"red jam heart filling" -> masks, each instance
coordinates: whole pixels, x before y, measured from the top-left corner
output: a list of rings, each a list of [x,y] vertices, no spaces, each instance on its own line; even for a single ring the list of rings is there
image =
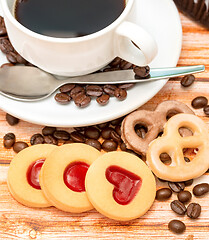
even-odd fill
[[[65,170],[64,175],[64,181],[67,187],[73,191],[77,192],[81,192],[85,191],[85,178],[89,165],[83,162],[74,162],[70,164],[69,164]]]
[[[39,182],[39,177],[40,171],[45,160],[46,159],[42,159],[38,160],[32,163],[29,167],[26,176],[27,174],[27,180],[30,185],[34,188],[40,190],[41,188]]]
[[[113,192],[113,197],[114,199],[118,204],[125,205],[129,204],[134,198],[140,189],[142,183],[142,179],[138,176],[128,171],[127,170],[117,166],[111,166],[106,169],[106,177],[109,182],[115,186]]]

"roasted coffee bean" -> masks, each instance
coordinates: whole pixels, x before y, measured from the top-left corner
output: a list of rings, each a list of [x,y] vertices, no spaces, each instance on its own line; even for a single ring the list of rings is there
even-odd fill
[[[103,93],[103,88],[101,86],[95,85],[90,85],[86,86],[86,94],[90,96],[97,97],[101,96]]]
[[[0,36],[3,36],[7,34],[7,33],[4,21],[3,17],[0,16]]]
[[[99,97],[96,99],[97,103],[101,105],[101,106],[105,106],[109,101],[110,96],[106,94],[103,94],[103,95]]]
[[[209,105],[206,105],[203,109],[203,110],[205,114],[205,115],[209,116]]]
[[[194,82],[195,80],[195,76],[191,74],[190,75],[184,76],[181,80],[181,84],[183,87],[187,87],[191,86]]]
[[[45,136],[44,137],[44,143],[49,144],[57,145],[58,143],[57,139],[55,138],[51,135],[47,135]]]
[[[114,130],[112,130],[110,134],[111,139],[116,142],[119,143],[122,141],[122,140],[119,134]]]
[[[19,119],[7,113],[6,116],[6,121],[7,121],[9,125],[13,126],[19,123]]]
[[[79,143],[85,143],[86,139],[84,135],[81,133],[77,131],[73,131],[73,133],[72,131],[70,135],[72,139],[72,140]]]
[[[27,63],[27,61],[20,55],[15,51],[16,52],[11,52],[6,55],[7,58],[10,63],[14,65],[20,63],[18,64],[22,64],[26,65]]]
[[[2,64],[1,67],[1,68],[10,67],[14,66],[14,64],[10,63],[4,63],[6,64]]]
[[[190,203],[187,208],[187,216],[193,219],[195,219],[199,217],[201,213],[201,206],[197,203]]]
[[[188,157],[184,157],[185,162],[190,162],[190,159]]]
[[[5,54],[7,54],[14,51],[14,49],[10,42],[7,38],[3,38],[5,39],[0,39],[0,50]]]
[[[149,76],[150,71],[150,67],[148,66],[143,67],[137,66],[133,68],[134,72],[135,73],[137,77],[141,78],[145,78]]]
[[[22,64],[26,64],[27,62],[21,55],[16,52],[15,51],[17,63]]]
[[[108,67],[104,69],[103,68],[103,72],[106,72],[117,71],[121,69],[118,67]]]
[[[102,134],[103,139],[110,139],[111,137],[111,131],[114,130],[112,127],[108,127],[104,128],[101,132],[101,136]]]
[[[144,139],[147,132],[146,128],[142,126],[136,125],[135,127],[135,131],[138,136],[143,139]]]
[[[98,129],[95,127],[89,126],[91,127],[87,127],[84,131],[84,134],[86,138],[97,139],[95,140],[99,139],[100,135],[100,133],[99,129]]]
[[[177,234],[181,234],[182,233],[186,230],[186,226],[185,225],[182,221],[178,220],[173,220],[169,222],[168,226],[169,230]]]
[[[57,93],[55,96],[55,100],[60,103],[63,104],[69,103],[71,99],[71,97],[66,93]]]
[[[52,134],[56,131],[56,127],[52,127],[46,126],[42,129],[42,134],[45,136],[50,135],[54,135]]]
[[[196,196],[202,196],[207,193],[209,192],[209,184],[207,183],[203,183],[196,185],[193,189],[193,194]]]
[[[103,123],[96,125],[98,128],[102,130],[103,129],[109,126],[109,122],[104,122],[106,123]]]
[[[127,91],[125,89],[117,88],[114,93],[114,95],[118,100],[122,101],[126,99],[127,95]]]
[[[53,134],[54,137],[59,140],[63,140],[66,141],[70,139],[70,135],[67,131],[61,130],[56,130]]]
[[[85,127],[74,127],[74,129],[77,131],[82,132],[87,128]]]
[[[117,125],[115,128],[115,130],[120,137],[122,133],[121,132],[121,125]]]
[[[70,144],[75,142],[71,139],[66,141],[65,140],[64,144]]]
[[[185,187],[185,184],[182,182],[168,182],[168,185],[172,191],[177,193],[183,191]]]
[[[95,148],[100,151],[101,149],[101,144],[98,140],[94,139],[88,139],[88,141],[87,139],[85,143]]]
[[[177,196],[179,201],[183,203],[186,203],[190,201],[192,197],[192,194],[188,191],[182,191],[178,193]]]
[[[125,84],[122,84],[118,85],[119,88],[127,90],[132,88],[135,84],[133,83],[129,83]]]
[[[42,144],[44,143],[44,138],[41,134],[37,133],[39,134],[34,134],[30,139],[30,141],[31,145]]]
[[[166,153],[161,153],[160,156],[160,160],[164,163],[170,161],[171,161],[171,157]]]
[[[198,109],[203,108],[206,106],[207,106],[208,102],[207,98],[203,96],[199,96],[193,99],[191,104],[194,109]]]
[[[0,37],[3,36],[7,35],[7,32],[5,27],[0,26]]]
[[[177,200],[173,200],[175,201],[172,201],[170,205],[172,210],[176,213],[180,215],[184,215],[186,212],[186,208],[183,203]]]
[[[125,70],[131,69],[133,66],[133,64],[124,60],[121,60],[119,67],[120,65],[120,69]]]
[[[171,111],[169,111],[166,117],[167,121],[168,120],[172,117],[177,114],[179,114],[179,111],[173,110]]]
[[[114,96],[114,93],[117,88],[116,86],[111,84],[112,85],[108,84],[110,85],[106,84],[108,85],[104,85],[104,92],[110,96]]]
[[[172,191],[168,188],[160,188],[162,189],[158,189],[156,192],[156,199],[160,201],[164,201],[170,198],[172,194]]]
[[[16,152],[17,153],[26,148],[29,147],[27,143],[22,141],[18,141],[14,143],[13,148],[14,152]]]
[[[121,61],[121,58],[117,57],[110,63],[108,64],[112,67],[115,67],[119,65]]]
[[[8,61],[13,64],[17,64],[18,62],[17,58],[17,54],[14,52],[9,52],[11,53],[7,53],[6,56]]]
[[[75,89],[75,84],[66,84],[62,86],[61,86],[59,90],[60,90],[61,93],[69,93],[74,87]]]
[[[4,147],[8,149],[12,147],[14,145],[15,141],[16,138],[14,133],[7,133],[3,138],[3,143]]]
[[[121,123],[123,119],[124,118],[119,118],[111,121],[111,125],[116,126],[120,124],[121,124]]]
[[[70,95],[73,99],[79,94],[81,93],[85,94],[85,89],[83,87],[79,86],[76,86],[71,90]]]
[[[76,105],[77,106],[81,108],[87,107],[90,103],[91,102],[91,98],[88,96],[82,93],[78,94],[77,93],[77,97],[76,95],[73,100],[74,100],[74,102]]]
[[[185,186],[189,186],[193,184],[193,179],[189,179],[191,180],[184,181]]]
[[[121,143],[120,148],[122,151],[127,151],[127,149],[125,143]]]
[[[105,140],[102,144],[102,149],[107,152],[114,151],[116,151],[118,146],[118,145],[115,141],[111,140]]]

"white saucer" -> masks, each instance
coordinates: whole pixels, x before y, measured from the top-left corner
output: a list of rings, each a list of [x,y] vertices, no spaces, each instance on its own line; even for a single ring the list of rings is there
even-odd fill
[[[54,95],[47,99],[42,101],[29,103],[16,101],[0,95],[0,108],[6,112],[26,121],[42,125],[66,127],[91,125],[115,119],[124,115],[138,108],[150,99],[164,86],[167,81],[165,80],[159,80],[161,81],[146,83],[142,83],[137,85],[128,91],[128,95],[126,101],[119,101],[115,98],[111,98],[109,103],[105,106],[99,106],[95,100],[92,100],[90,105],[83,109],[77,108],[73,102],[72,102],[67,105],[59,105],[54,99]],[[154,61],[149,65],[152,67],[171,67],[176,66],[181,52],[182,34],[181,24],[178,12],[172,0],[136,0],[136,7],[132,15],[135,15],[133,22],[139,24],[155,37],[158,45],[158,54]],[[0,65],[6,62],[6,57],[0,52]],[[0,15],[2,15],[1,9],[0,11]]]

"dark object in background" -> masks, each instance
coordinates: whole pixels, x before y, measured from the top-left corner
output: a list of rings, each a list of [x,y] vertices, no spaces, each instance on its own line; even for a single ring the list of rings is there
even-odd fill
[[[197,22],[209,29],[209,4],[207,0],[174,0],[175,3],[180,10],[187,15]]]

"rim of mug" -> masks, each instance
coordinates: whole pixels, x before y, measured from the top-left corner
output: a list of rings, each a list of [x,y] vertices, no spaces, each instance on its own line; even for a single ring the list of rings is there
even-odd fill
[[[67,43],[80,42],[92,39],[103,35],[107,32],[110,31],[116,27],[121,22],[122,22],[127,15],[130,11],[135,0],[126,0],[126,5],[123,11],[119,17],[112,23],[106,27],[94,33],[87,35],[79,37],[69,38],[59,38],[47,36],[34,32],[31,30],[27,28],[17,21],[10,11],[7,0],[2,0],[2,6],[4,14],[8,17],[11,22],[20,30],[26,34],[34,37],[40,40],[57,43]]]

